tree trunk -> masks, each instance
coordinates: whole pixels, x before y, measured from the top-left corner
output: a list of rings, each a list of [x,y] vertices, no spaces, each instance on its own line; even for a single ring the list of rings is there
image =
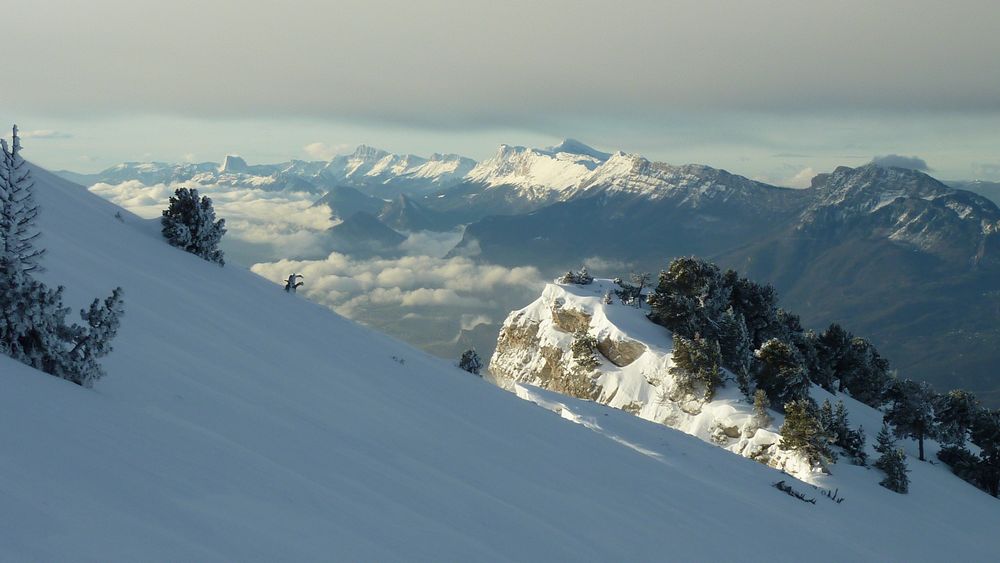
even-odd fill
[[[918,437],[919,453],[919,461],[926,461],[924,455],[924,437],[922,432]]]

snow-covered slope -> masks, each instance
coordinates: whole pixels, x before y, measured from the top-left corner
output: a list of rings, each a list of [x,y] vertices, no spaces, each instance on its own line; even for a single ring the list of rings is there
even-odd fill
[[[162,243],[156,225],[124,212],[80,188],[40,170],[36,174],[48,282],[66,284],[68,302],[76,308],[119,284],[125,288],[126,314],[114,351],[104,362],[109,375],[90,391],[0,357],[0,444],[0,559],[20,561],[529,560],[849,560],[989,560],[1000,547],[995,533],[997,502],[956,479],[933,481],[937,495],[901,497],[872,487],[872,514],[867,501],[801,503],[770,486],[789,477],[659,425],[638,427],[630,444],[570,423],[421,352],[359,326],[237,267],[220,268]],[[608,416],[605,430],[623,435],[634,422]]]

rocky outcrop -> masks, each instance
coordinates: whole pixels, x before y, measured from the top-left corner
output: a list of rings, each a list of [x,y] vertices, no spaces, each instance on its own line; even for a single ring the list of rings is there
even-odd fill
[[[646,346],[639,342],[627,339],[617,340],[608,336],[598,342],[597,347],[598,351],[613,364],[619,367],[628,366],[638,359],[647,350]]]
[[[526,308],[511,313],[502,327],[489,368],[493,380],[499,385],[522,395],[526,384],[582,399],[598,402],[683,431],[738,454],[801,476],[809,475],[810,468],[795,456],[778,448],[777,423],[761,424],[752,414],[751,407],[733,386],[721,389],[711,403],[680,392],[670,371],[672,365],[671,338],[664,329],[648,321],[643,311],[618,304],[605,304],[601,297],[614,286],[607,280],[595,280],[594,284],[585,286],[549,284],[540,298]]]

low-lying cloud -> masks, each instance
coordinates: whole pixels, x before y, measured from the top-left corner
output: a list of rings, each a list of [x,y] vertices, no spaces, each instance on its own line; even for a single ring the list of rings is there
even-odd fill
[[[921,171],[926,171],[930,170],[925,160],[916,156],[907,156],[892,154],[877,156],[873,158],[872,163],[885,167],[892,167],[909,169]]]
[[[345,316],[354,317],[360,309],[375,305],[391,305],[405,308],[420,307],[456,307],[475,310],[487,310],[498,306],[494,296],[499,291],[526,288],[536,292],[544,283],[537,269],[530,267],[507,268],[499,266],[477,263],[466,257],[445,258],[426,255],[417,255],[394,258],[357,259],[335,252],[321,260],[282,260],[275,262],[256,264],[251,268],[255,273],[277,282],[284,279],[291,273],[304,274],[306,283],[301,291],[310,299],[325,304]],[[468,326],[464,318],[462,324]]]
[[[319,253],[319,235],[332,225],[328,207],[311,207],[317,195],[304,192],[268,191],[252,188],[190,182],[167,184],[146,185],[135,179],[118,184],[97,183],[90,188],[92,192],[145,218],[159,217],[168,204],[169,197],[180,187],[197,188],[200,194],[208,196],[212,199],[218,216],[226,219],[228,236],[243,242],[260,245],[268,245],[282,256],[296,256]],[[272,254],[265,258],[279,257]]]

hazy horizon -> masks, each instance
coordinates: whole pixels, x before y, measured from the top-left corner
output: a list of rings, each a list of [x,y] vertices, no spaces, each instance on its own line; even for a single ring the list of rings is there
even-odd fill
[[[256,163],[322,157],[368,144],[399,153],[455,152],[482,161],[501,144],[546,146],[568,136],[605,150],[621,150],[676,164],[699,162],[772,183],[791,185],[811,174],[889,154],[919,157],[940,179],[1000,179],[1000,37],[992,29],[1000,17],[1000,4],[973,0],[945,5],[931,2],[750,3],[637,1],[611,4],[598,2],[496,3],[482,2],[289,2],[275,19],[275,8],[229,2],[141,2],[102,0],[84,5],[65,0],[20,4],[7,43],[18,46],[18,72],[9,74],[0,95],[0,123],[19,123],[38,163],[50,167],[91,173],[122,161],[214,161],[235,152]]]

